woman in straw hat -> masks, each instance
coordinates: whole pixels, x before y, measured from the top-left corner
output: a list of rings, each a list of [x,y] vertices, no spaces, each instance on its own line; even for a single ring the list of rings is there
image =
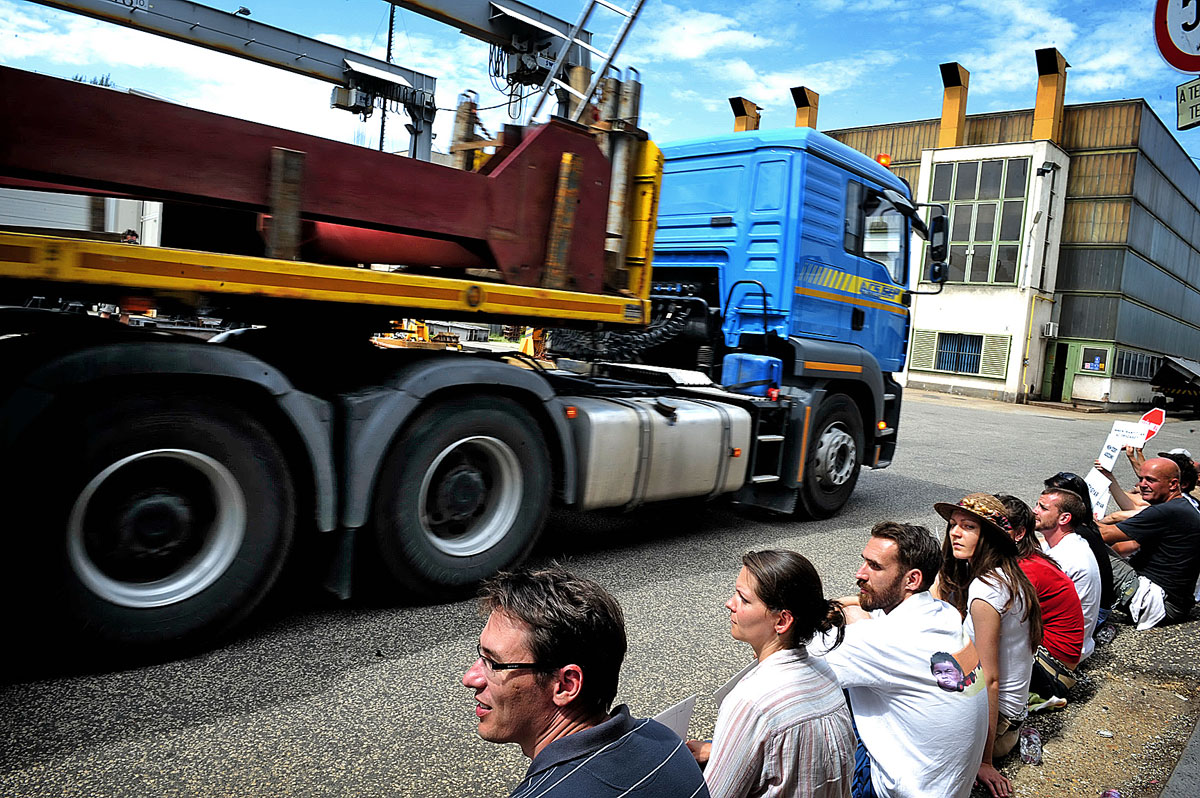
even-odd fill
[[[1042,637],[1041,618],[1035,590],[1019,566],[1017,552],[1003,504],[994,495],[979,493],[969,495],[955,504],[938,503],[933,507],[948,523],[943,549],[943,561],[934,593],[956,607],[965,617],[965,625],[982,663],[989,702],[988,734],[978,778],[995,797],[1011,795],[1011,783],[993,766],[993,758],[1005,755],[1015,746],[1025,715],[1033,657]]]

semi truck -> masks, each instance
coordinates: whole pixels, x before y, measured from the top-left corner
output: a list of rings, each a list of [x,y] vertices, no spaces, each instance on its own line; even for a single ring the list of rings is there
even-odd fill
[[[813,130],[745,132],[656,147],[628,120],[600,131],[561,119],[506,131],[495,153],[477,171],[463,171],[0,66],[0,183],[11,186],[164,200],[164,247],[144,247],[42,234],[0,233],[0,328],[0,449],[10,467],[2,486],[10,554],[7,581],[41,629],[126,652],[186,650],[209,644],[242,623],[272,590],[298,541],[319,552],[326,587],[345,597],[366,569],[419,601],[452,597],[530,554],[552,504],[582,511],[627,510],[658,500],[727,498],[744,506],[822,518],[837,512],[850,497],[862,466],[886,467],[895,452],[908,321],[912,235],[927,236],[935,280],[945,255],[944,224],[924,222],[907,186],[878,163]],[[512,355],[375,348],[369,339],[402,316],[548,326],[557,363]],[[237,318],[246,325],[207,342],[89,315],[15,306],[33,295]],[[320,227],[343,244],[333,264],[302,259],[297,230]],[[390,251],[390,271],[349,265],[357,242],[368,252]],[[170,245],[170,215],[198,220],[180,228],[177,241],[211,240],[218,251]],[[255,253],[239,224],[262,227],[268,241]],[[619,137],[628,155],[623,172],[612,168]],[[613,206],[624,225],[614,245]]]

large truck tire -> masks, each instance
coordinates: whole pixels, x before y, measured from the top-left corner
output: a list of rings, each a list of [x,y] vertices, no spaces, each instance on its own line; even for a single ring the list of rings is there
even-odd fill
[[[852,494],[860,474],[864,444],[863,424],[857,404],[846,394],[831,394],[825,398],[817,408],[808,447],[803,479],[799,493],[798,510],[807,517],[818,519],[830,517],[840,511]]]
[[[537,541],[548,507],[552,481],[546,444],[536,421],[518,403],[502,397],[468,397],[439,402],[419,415],[396,440],[386,456],[376,487],[372,511],[372,534],[384,568],[399,587],[422,598],[449,597],[524,559]]]
[[[265,428],[245,412],[223,402],[195,396],[159,395],[111,399],[92,397],[89,404],[103,408],[51,419],[57,431],[31,459],[34,466],[22,525],[37,559],[31,580],[49,612],[43,631],[74,643],[79,637],[119,654],[191,650],[231,630],[260,604],[277,578],[291,546],[295,516],[293,483],[284,457]]]

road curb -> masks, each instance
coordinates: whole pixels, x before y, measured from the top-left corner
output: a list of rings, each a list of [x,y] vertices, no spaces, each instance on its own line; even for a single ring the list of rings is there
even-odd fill
[[[1164,789],[1159,798],[1194,798],[1200,794],[1200,722],[1198,722],[1191,735]]]

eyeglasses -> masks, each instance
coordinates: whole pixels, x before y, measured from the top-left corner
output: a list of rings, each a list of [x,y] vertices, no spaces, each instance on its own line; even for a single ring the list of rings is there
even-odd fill
[[[477,644],[477,649],[478,659],[483,662],[488,671],[492,672],[521,669],[541,669],[544,667],[537,663],[503,663],[497,662],[483,654],[481,645]]]

